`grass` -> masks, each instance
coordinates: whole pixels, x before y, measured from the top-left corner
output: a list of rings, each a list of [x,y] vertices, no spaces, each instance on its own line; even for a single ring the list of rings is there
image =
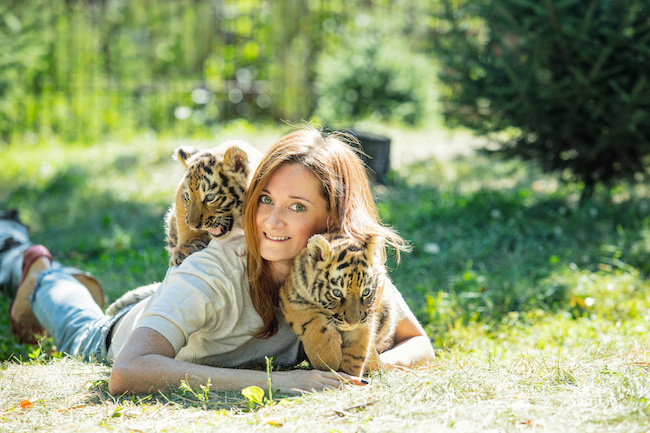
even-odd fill
[[[108,366],[59,357],[45,338],[42,349],[19,345],[11,336],[6,316],[1,316],[0,431],[241,431],[380,431],[520,431],[647,431],[650,427],[650,397],[648,329],[650,318],[650,285],[647,278],[650,247],[650,195],[644,185],[601,191],[583,207],[578,207],[579,190],[574,186],[563,186],[528,165],[510,161],[496,161],[472,154],[453,159],[431,159],[397,166],[388,185],[376,189],[381,216],[413,242],[413,251],[390,273],[433,341],[438,357],[433,365],[412,370],[376,372],[370,386],[298,397],[276,396],[272,403],[253,407],[240,393],[223,393],[209,387],[203,389],[171,388],[159,394],[115,397],[107,393]],[[35,242],[47,244],[61,261],[89,270],[101,279],[111,300],[132,287],[163,278],[167,260],[163,247],[163,215],[183,168],[168,157],[182,141],[144,136],[130,142],[72,147],[54,143],[0,148],[1,172],[0,208],[19,207]],[[283,133],[279,130],[226,130],[224,136],[243,137],[262,148]],[[6,312],[10,298],[0,296],[0,304]],[[421,131],[420,142],[429,142],[431,137]],[[199,148],[213,143],[197,142]]]

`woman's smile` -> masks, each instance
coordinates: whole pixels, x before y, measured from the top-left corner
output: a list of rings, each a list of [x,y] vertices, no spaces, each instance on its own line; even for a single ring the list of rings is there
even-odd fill
[[[279,236],[272,236],[268,234],[265,233],[266,237],[271,240],[274,241],[284,241],[290,239],[289,237]]]

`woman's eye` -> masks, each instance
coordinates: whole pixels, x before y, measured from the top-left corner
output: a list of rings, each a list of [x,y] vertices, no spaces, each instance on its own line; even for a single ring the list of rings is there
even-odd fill
[[[291,209],[298,212],[302,212],[306,210],[306,208],[303,204],[297,203],[293,205],[292,204]]]
[[[260,199],[260,203],[265,204],[271,204],[272,202],[272,201],[269,196],[265,195],[261,195],[259,201]]]

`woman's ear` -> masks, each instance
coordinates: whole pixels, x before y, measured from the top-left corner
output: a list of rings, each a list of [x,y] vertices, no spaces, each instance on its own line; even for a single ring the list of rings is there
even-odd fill
[[[327,224],[327,228],[326,232],[329,233],[334,233],[339,231],[340,229],[340,227],[338,225],[338,223],[333,223],[332,224],[331,219],[328,215]]]

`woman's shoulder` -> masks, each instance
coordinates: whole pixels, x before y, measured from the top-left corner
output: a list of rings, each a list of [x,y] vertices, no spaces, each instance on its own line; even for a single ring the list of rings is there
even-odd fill
[[[177,267],[170,268],[162,284],[161,293],[168,291],[168,296],[184,296],[195,299],[209,297],[211,302],[219,302],[214,298],[229,299],[240,298],[248,293],[249,287],[247,269],[246,251],[243,231],[237,229],[225,240],[212,240],[206,248],[190,255]]]
[[[143,316],[143,320],[149,316],[164,317],[183,324],[183,329],[188,327],[194,331],[207,322],[213,321],[216,311],[230,311],[232,306],[246,303],[248,295],[248,282],[243,234],[233,233],[226,242],[211,241],[208,247],[189,256],[177,267],[170,268],[163,282],[146,307]],[[185,323],[189,319],[191,323]]]
[[[246,245],[243,230],[236,229],[224,239],[213,239],[205,249],[194,253],[187,257],[182,264],[178,267],[178,271],[185,273],[202,273],[206,272],[212,274],[239,272],[245,271],[246,267]]]

